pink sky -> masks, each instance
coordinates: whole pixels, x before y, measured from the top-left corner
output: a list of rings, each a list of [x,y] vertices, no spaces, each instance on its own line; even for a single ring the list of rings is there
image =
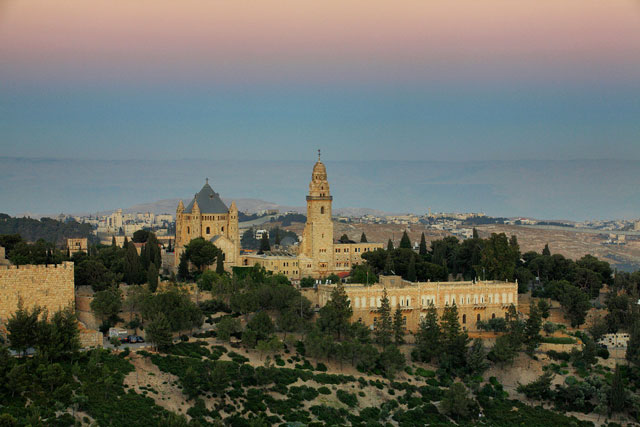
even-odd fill
[[[607,75],[611,78],[636,80],[640,74],[640,2],[636,0],[578,0],[350,1],[170,1],[147,0],[125,1],[65,1],[5,0],[0,6],[0,58],[10,76],[61,79],[82,75],[86,78],[111,78],[172,80],[177,79],[251,79],[262,80],[294,78],[300,81],[346,80],[362,78],[419,80],[427,75],[447,77],[515,74],[530,78],[579,75],[588,79]]]

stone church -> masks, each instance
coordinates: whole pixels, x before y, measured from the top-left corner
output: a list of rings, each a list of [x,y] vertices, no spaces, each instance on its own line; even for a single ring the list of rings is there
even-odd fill
[[[205,184],[186,207],[180,200],[176,213],[175,262],[176,267],[186,245],[193,239],[200,237],[210,241],[223,252],[225,268],[229,269],[238,264],[240,252],[240,240],[238,226],[238,213],[235,201],[228,208],[217,193],[210,186],[207,179]]]
[[[326,168],[319,155],[312,171],[307,198],[307,219],[298,252],[273,251],[262,254],[240,254],[240,242],[238,228],[238,212],[234,201],[228,209],[218,195],[207,183],[186,208],[181,201],[177,209],[176,222],[176,240],[175,265],[178,265],[180,256],[191,239],[202,237],[210,241],[225,253],[225,268],[229,269],[234,266],[252,266],[257,264],[272,272],[285,275],[294,283],[305,277],[321,279],[333,274],[344,274],[350,271],[352,266],[364,262],[361,257],[362,253],[384,247],[382,243],[342,243],[334,241],[334,230],[332,216],[332,198]]]

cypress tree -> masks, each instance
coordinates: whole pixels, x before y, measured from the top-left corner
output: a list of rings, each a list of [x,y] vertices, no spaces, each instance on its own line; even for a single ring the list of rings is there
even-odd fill
[[[158,285],[158,270],[154,263],[150,263],[147,273],[147,281],[149,285],[149,290],[154,293],[157,289]]]
[[[379,315],[375,331],[376,342],[384,348],[391,344],[393,328],[390,303],[387,294],[386,289],[384,289],[380,307],[377,311],[378,315]]]
[[[411,249],[411,242],[406,230],[403,233],[403,235],[400,242],[400,248]]]
[[[390,239],[389,238],[387,246],[387,250],[390,251],[394,250],[394,246],[392,240]]]
[[[271,251],[269,240],[267,233],[263,233],[262,236],[260,243],[260,248],[258,252],[258,254],[262,254],[267,251]]]
[[[397,307],[393,319],[393,323],[394,341],[396,345],[401,345],[405,343],[404,336],[404,331],[403,318],[402,313],[399,307]]]
[[[140,278],[142,269],[141,269],[139,257],[135,245],[132,243],[128,243],[126,247],[126,251],[124,259],[124,265],[123,269],[124,275],[124,281],[129,285],[133,284],[140,283]]]
[[[391,257],[391,252],[389,252],[386,260],[384,269],[383,274],[388,275],[390,275],[395,274],[394,269],[394,265],[393,261]]]
[[[116,241],[115,236],[112,236],[112,240],[111,245],[112,247],[116,247]]]
[[[415,255],[413,253],[409,262],[407,274],[407,280],[411,281],[412,282],[416,282],[417,280],[416,267]]]
[[[224,274],[225,272],[224,265],[223,252],[219,249],[216,261],[216,273],[219,274]]]
[[[178,269],[178,277],[181,281],[185,281],[189,280],[190,276],[189,267],[186,252],[181,254]]]
[[[551,256],[551,253],[548,244],[548,242],[543,249],[542,251],[542,255],[545,256]]]
[[[360,240],[361,243],[368,243],[366,235],[364,232],[362,232]]]
[[[281,241],[280,237],[279,228],[276,228],[275,239],[275,245],[280,245]]]
[[[424,232],[422,232],[421,237],[419,248],[419,253],[422,257],[423,256],[427,255],[427,251],[426,240]]]

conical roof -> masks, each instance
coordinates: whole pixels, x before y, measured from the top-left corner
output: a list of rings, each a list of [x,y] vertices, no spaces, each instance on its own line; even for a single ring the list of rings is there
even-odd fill
[[[202,188],[199,193],[197,193],[193,199],[185,209],[183,213],[191,213],[196,200],[201,214],[221,213],[228,213],[229,210],[219,196],[219,194],[215,192],[207,182]]]

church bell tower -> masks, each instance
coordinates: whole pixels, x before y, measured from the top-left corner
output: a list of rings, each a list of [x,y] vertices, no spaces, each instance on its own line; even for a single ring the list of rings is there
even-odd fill
[[[303,234],[301,255],[311,260],[306,263],[311,263],[312,267],[308,273],[315,278],[324,278],[334,271],[333,225],[332,218],[332,199],[325,166],[320,159],[320,150],[318,150],[318,160],[314,166],[309,187],[309,193],[307,197],[307,219]]]

